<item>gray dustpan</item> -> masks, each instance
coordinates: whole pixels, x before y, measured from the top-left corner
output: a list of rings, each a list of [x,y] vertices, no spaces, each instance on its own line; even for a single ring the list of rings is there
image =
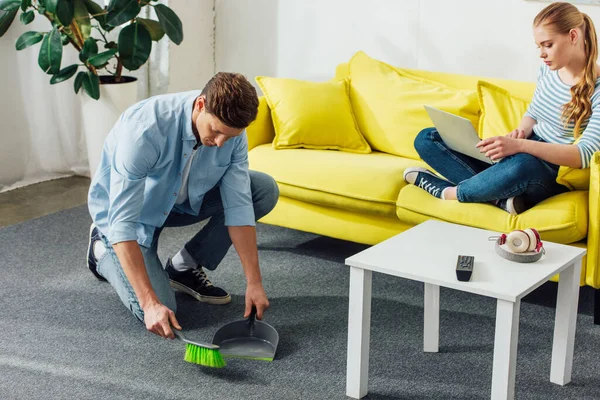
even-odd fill
[[[278,333],[272,326],[265,322],[256,319],[256,310],[254,306],[248,319],[236,321],[225,325],[216,332],[212,342],[220,347],[220,353],[225,357],[233,357],[257,360],[269,361],[273,361],[278,343],[279,339]]]

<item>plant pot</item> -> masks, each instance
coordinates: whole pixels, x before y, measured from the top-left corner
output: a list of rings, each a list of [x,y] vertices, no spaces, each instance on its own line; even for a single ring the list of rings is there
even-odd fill
[[[84,93],[82,95],[82,118],[89,163],[89,176],[94,177],[100,161],[104,142],[120,115],[131,105],[135,103],[137,99],[137,78],[131,77],[122,77],[122,82],[116,83],[112,76],[100,76],[100,100],[94,100]]]

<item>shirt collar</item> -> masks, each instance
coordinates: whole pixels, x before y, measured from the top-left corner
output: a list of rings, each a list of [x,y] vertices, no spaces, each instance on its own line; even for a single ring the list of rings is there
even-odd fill
[[[200,94],[200,91],[195,91],[188,96],[184,102],[184,109],[183,116],[184,120],[183,125],[184,127],[182,135],[182,140],[190,140],[197,141],[193,131],[192,126],[192,116],[194,101]]]

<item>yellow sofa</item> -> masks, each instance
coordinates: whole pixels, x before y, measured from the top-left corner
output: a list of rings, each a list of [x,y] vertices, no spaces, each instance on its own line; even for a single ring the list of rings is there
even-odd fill
[[[581,284],[596,288],[596,306],[600,298],[600,213],[600,152],[594,155],[589,171],[588,190],[574,190],[548,199],[519,215],[513,216],[494,206],[485,204],[466,204],[453,201],[442,201],[403,181],[403,171],[406,167],[425,164],[421,161],[379,151],[363,154],[340,151],[308,149],[304,148],[276,150],[272,144],[275,134],[270,109],[265,98],[261,96],[257,120],[248,128],[250,168],[270,174],[279,183],[280,199],[275,209],[260,222],[291,228],[364,244],[376,244],[430,218],[501,232],[532,227],[539,229],[543,240],[588,248],[582,267]],[[524,99],[531,98],[536,84],[531,83],[400,68],[394,68],[399,73],[440,83],[461,90],[475,91],[478,81],[483,80],[506,89]],[[345,79],[350,73],[348,63],[342,63],[336,69],[335,80]],[[600,324],[599,309],[598,305],[595,312],[595,322]],[[561,169],[560,175],[569,175],[568,171]],[[389,107],[402,107],[402,104],[390,104]]]

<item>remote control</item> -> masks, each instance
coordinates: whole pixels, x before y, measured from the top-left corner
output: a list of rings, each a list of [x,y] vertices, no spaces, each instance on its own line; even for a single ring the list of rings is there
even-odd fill
[[[472,256],[459,255],[458,257],[456,269],[457,279],[460,281],[469,281],[471,278],[474,262],[474,257]]]

